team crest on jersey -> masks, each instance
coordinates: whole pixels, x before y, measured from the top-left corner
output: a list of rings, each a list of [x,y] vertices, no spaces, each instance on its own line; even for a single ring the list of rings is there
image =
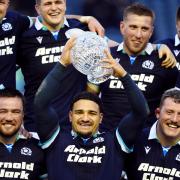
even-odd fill
[[[98,137],[94,139],[93,142],[94,143],[104,142],[104,138],[102,137]]]
[[[180,161],[180,153],[176,156],[176,160],[179,161]]]
[[[151,61],[151,60],[147,60],[143,62],[142,66],[143,68],[152,70],[154,67],[154,62]]]
[[[39,43],[41,44],[43,39],[43,38],[44,37],[40,36],[36,38]]]
[[[145,148],[144,146],[146,154],[148,154],[151,149],[149,146],[146,146]]]
[[[3,31],[8,31],[12,29],[12,25],[9,23],[6,23],[2,24],[2,27]]]
[[[21,154],[28,156],[31,156],[32,154],[32,150],[30,148],[24,147],[21,149]]]
[[[179,50],[174,50],[175,57],[176,55],[177,57],[180,52]]]

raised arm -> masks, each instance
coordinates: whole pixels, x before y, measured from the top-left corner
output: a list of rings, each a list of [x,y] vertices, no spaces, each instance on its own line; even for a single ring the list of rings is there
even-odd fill
[[[70,49],[74,43],[74,39],[70,39],[64,48],[63,52],[61,56],[61,59],[43,81],[38,90],[35,97],[34,106],[35,111],[36,115],[36,121],[38,133],[39,137],[40,135],[41,142],[44,142],[50,139],[53,135],[59,128],[59,121],[56,112],[50,106],[50,104],[53,99],[58,96],[60,87],[61,87],[61,80],[63,79],[63,75],[66,70],[66,68],[70,63],[70,58],[66,55],[66,51]]]
[[[74,15],[66,15],[66,17],[70,19],[70,18],[74,18],[79,20],[81,23],[85,23],[87,24],[90,31],[95,32],[99,35],[103,37],[105,33],[105,31],[103,27],[97,19],[92,16],[88,16]]]
[[[119,63],[113,59],[111,55],[107,52],[107,56],[108,58],[104,61],[108,63],[108,68],[112,68],[114,71],[114,76],[120,78],[123,84],[126,93],[130,104],[131,106],[131,112],[128,114],[121,120],[119,125],[116,131],[116,136],[119,143],[124,151],[129,151],[133,145],[134,141],[136,138],[136,134],[138,133],[142,126],[149,112],[149,109],[146,101],[142,93],[134,82],[131,78]]]

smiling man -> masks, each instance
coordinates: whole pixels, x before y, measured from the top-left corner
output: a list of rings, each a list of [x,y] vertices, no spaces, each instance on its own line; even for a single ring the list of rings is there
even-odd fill
[[[86,92],[82,92],[76,95],[70,105],[69,119],[72,125],[72,132],[64,132],[61,128],[61,123],[59,126],[59,120],[55,111],[51,108],[50,103],[59,93],[59,89],[61,89],[63,81],[63,74],[65,74],[70,64],[69,55],[70,57],[70,50],[74,43],[72,38],[65,45],[60,61],[48,75],[43,82],[36,94],[35,101],[35,109],[37,117],[36,120],[42,147],[47,152],[46,156],[47,160],[48,178],[50,180],[81,180],[87,179],[90,180],[119,180],[121,176],[124,158],[124,153],[131,152],[137,132],[141,129],[145,117],[147,116],[148,110],[146,102],[142,94],[135,84],[131,79],[127,73],[117,61],[113,59],[111,55],[107,52],[106,52],[108,58],[103,60],[108,64],[105,68],[112,68],[116,77],[121,79],[126,90],[127,95],[132,108],[130,113],[122,119],[115,132],[101,133],[98,130],[103,117],[103,107],[100,98],[93,94]]]
[[[38,88],[42,81],[51,69],[52,69],[59,59],[65,44],[69,38],[70,31],[77,30],[81,31],[84,30],[89,30],[90,23],[92,29],[93,20],[87,24],[82,23],[76,19],[66,19],[65,13],[66,11],[66,0],[36,0],[36,4],[35,7],[39,16],[37,17],[34,25],[27,31],[22,35],[20,46],[18,62],[19,66],[21,67],[25,82],[25,91],[26,105],[24,123],[25,128],[29,131],[33,132],[37,131],[35,126],[33,106],[34,96]],[[74,68],[70,67],[65,76],[64,84],[58,97],[52,102],[52,106],[57,110],[58,114],[62,121],[62,128],[70,129],[70,124],[68,120],[69,103],[71,102],[73,96],[78,92],[85,90],[86,86],[86,79],[84,76],[80,76]],[[95,23],[93,27],[97,27],[97,23]],[[98,28],[93,28],[93,32],[95,29],[97,30]]]
[[[153,45],[149,42],[153,32],[154,26],[155,15],[153,11],[144,5],[139,3],[134,3],[125,8],[123,15],[123,21],[120,22],[120,30],[122,34],[123,38],[123,42],[117,47],[111,48],[111,52],[114,58],[117,58],[123,67],[131,76],[131,77],[138,86],[145,96],[147,100],[150,110],[150,114],[145,123],[145,127],[151,126],[154,122],[154,112],[156,108],[159,104],[161,96],[164,91],[175,86],[177,82],[178,73],[179,73],[176,67],[172,68],[164,68],[162,65],[163,59],[159,58],[158,51],[153,49]],[[119,117],[123,117],[129,110],[130,107],[121,81],[115,77],[111,76],[109,80],[99,85],[99,89],[94,87],[90,83],[90,89],[99,91],[101,94],[101,98],[103,102],[105,110],[103,122],[101,126],[101,130],[104,131],[111,130],[115,128],[119,122]],[[121,104],[117,103],[120,101],[124,103]]]
[[[19,131],[21,126],[23,122],[24,112],[24,98],[22,94],[18,91],[13,89],[4,89],[0,91],[0,158],[0,162],[1,166],[0,173],[0,179],[10,179],[8,180],[21,179],[33,180],[45,177],[46,176],[41,176],[46,172],[44,167],[45,165],[44,159],[44,155],[42,151],[38,145],[38,141],[34,139],[28,139],[24,137],[19,135]]]
[[[140,135],[135,144],[133,153],[129,155],[128,159],[126,163],[127,173],[130,180],[140,180],[147,179],[145,180],[156,179],[161,179],[178,180],[180,177],[180,171],[179,167],[180,161],[180,89],[174,88],[166,91],[162,96],[160,104],[160,107],[156,109],[156,113],[157,121],[151,128],[145,129],[143,131]]]

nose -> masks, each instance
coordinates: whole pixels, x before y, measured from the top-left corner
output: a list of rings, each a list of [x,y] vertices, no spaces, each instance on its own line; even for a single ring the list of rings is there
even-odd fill
[[[89,117],[88,113],[84,113],[82,117],[82,120],[85,121],[89,121]]]
[[[179,116],[179,114],[175,113],[171,119],[173,122],[178,122]]]
[[[8,112],[5,117],[5,120],[8,121],[12,121],[13,119],[13,114],[10,112]]]
[[[56,4],[54,3],[52,3],[51,8],[52,10],[56,10]]]
[[[141,38],[142,36],[142,30],[141,29],[137,29],[136,33],[136,37]]]

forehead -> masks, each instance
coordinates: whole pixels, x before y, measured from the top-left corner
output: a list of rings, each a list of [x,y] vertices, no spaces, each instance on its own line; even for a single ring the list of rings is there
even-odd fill
[[[81,99],[82,100],[78,100],[78,101],[74,103],[73,108],[73,110],[82,110],[87,111],[91,110],[95,111],[99,111],[99,105],[96,103],[94,101]]]
[[[8,0],[0,0],[0,2],[7,3],[10,1]]]
[[[125,21],[126,23],[131,24],[135,24],[147,26],[152,26],[152,17],[143,15],[138,15],[130,13],[129,13],[126,18]]]
[[[175,110],[176,111],[180,112],[180,103],[178,103],[174,102],[174,99],[169,97],[165,99],[163,103],[162,108]]]
[[[66,1],[64,0],[40,0],[41,3],[54,2],[60,2],[64,3]]]
[[[17,108],[15,109],[19,108],[22,108],[23,106],[22,100],[20,98],[16,97],[0,97],[0,108],[8,108],[6,109],[12,108],[10,109],[15,108],[13,109]]]

